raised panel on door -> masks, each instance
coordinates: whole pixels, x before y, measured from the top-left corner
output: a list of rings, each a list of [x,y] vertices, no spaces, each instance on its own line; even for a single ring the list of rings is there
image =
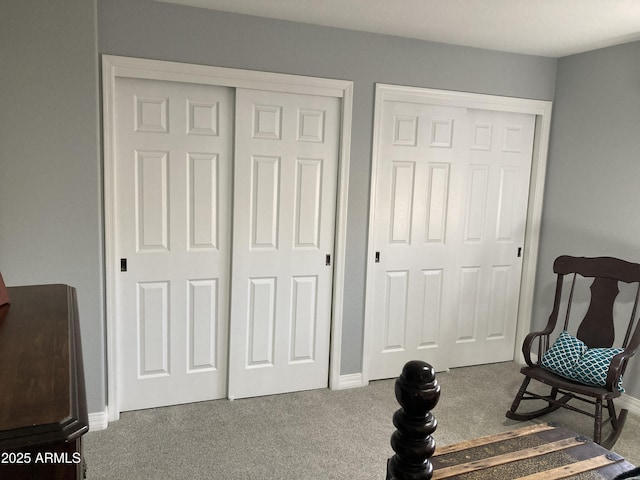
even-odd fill
[[[521,265],[516,250],[523,245],[533,138],[534,116],[428,103],[419,96],[405,96],[406,101],[384,100],[376,123],[376,169],[372,241],[377,260],[370,259],[371,279],[371,334],[369,379],[395,377],[407,360],[418,359],[430,362],[438,371],[457,366],[513,359]]]
[[[277,278],[249,278],[248,291],[247,333],[246,368],[260,368],[274,365],[275,322],[276,308]]]
[[[225,232],[220,232],[219,217],[219,195],[221,194],[219,186],[220,182],[219,176],[220,172],[219,154],[189,153],[188,164],[188,227],[189,239],[188,244],[190,250],[204,250],[213,251],[217,249],[220,241],[220,234]]]
[[[169,313],[168,282],[140,282],[137,286],[137,296],[136,300],[137,306],[136,316],[137,326],[137,351],[138,355],[137,362],[137,369],[139,378],[169,375]]]
[[[138,409],[225,397],[227,378],[227,342],[230,249],[230,193],[233,122],[233,92],[226,88],[150,80],[118,79],[115,88],[116,258],[122,259],[122,270],[116,277],[116,294],[118,353],[119,410]]]
[[[408,317],[409,287],[409,271],[399,271],[387,272],[385,290],[385,298],[386,310],[384,313],[384,333],[383,352],[388,353],[402,351],[406,348],[407,323]]]
[[[136,218],[136,241],[138,251],[168,251],[169,247],[168,242],[169,237],[168,232],[169,217],[168,206],[168,191],[169,187],[168,170],[168,162],[169,152],[164,151],[146,151],[136,150],[135,155],[135,192],[134,207]]]
[[[294,206],[295,210],[294,215],[295,221],[294,226],[295,248],[318,248],[320,244],[320,218],[322,211],[323,159],[310,159],[298,158],[296,165],[296,194]]]
[[[291,283],[291,311],[290,336],[289,343],[290,347],[289,354],[289,364],[298,363],[314,362],[316,358],[316,345],[317,325],[316,304],[318,300],[318,276],[292,276]]]
[[[333,269],[331,259],[333,254],[338,156],[340,99],[327,97],[238,89],[236,93],[236,130],[234,186],[233,269],[230,340],[229,398],[237,398],[325,387],[328,383],[329,349]]]
[[[251,161],[251,181],[250,188],[251,206],[250,211],[251,217],[250,221],[251,249],[278,249],[279,224],[278,219],[279,214],[280,180],[280,168],[281,158],[272,156],[252,156]]]
[[[188,363],[187,367],[188,372],[201,371],[213,371],[219,368],[218,339],[219,303],[220,305],[219,291],[220,279],[215,279],[189,280],[188,303],[188,344],[187,353]]]

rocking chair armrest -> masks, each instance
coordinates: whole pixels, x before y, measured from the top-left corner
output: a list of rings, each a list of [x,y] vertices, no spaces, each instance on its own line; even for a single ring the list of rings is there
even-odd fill
[[[628,359],[632,357],[636,352],[636,348],[628,351],[626,350],[614,356],[611,361],[607,374],[606,385],[607,390],[612,391],[617,390],[620,377],[623,375]]]
[[[525,338],[523,342],[522,350],[525,361],[529,367],[534,367],[539,364],[544,353],[542,350],[542,343],[543,339],[540,338],[538,345],[538,354],[537,363],[532,361],[531,356],[531,349],[536,338],[536,337],[547,337],[547,344],[550,332],[542,331],[537,332],[532,332],[528,334]]]

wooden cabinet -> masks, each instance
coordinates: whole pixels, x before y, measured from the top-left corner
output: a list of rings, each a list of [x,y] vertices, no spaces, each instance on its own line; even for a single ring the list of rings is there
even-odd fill
[[[84,461],[82,455],[82,435],[88,431],[88,419],[75,289],[66,285],[43,285],[8,288],[12,304],[0,307],[0,478],[57,480],[62,479],[84,478]]]

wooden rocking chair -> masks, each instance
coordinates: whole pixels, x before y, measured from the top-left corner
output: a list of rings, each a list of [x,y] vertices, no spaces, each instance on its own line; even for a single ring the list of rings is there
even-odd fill
[[[526,335],[522,349],[526,364],[521,370],[525,378],[506,417],[517,420],[529,420],[554,411],[561,407],[594,417],[594,441],[608,449],[612,447],[622,431],[628,410],[623,409],[617,415],[613,400],[621,395],[621,380],[629,360],[636,352],[640,344],[640,331],[636,316],[640,290],[640,265],[609,257],[586,258],[582,257],[560,256],[555,260],[553,268],[557,278],[553,309],[545,330]],[[614,330],[614,305],[619,292],[618,283],[637,284],[634,303],[623,340],[617,342]],[[591,287],[591,299],[585,315],[572,335],[570,315],[577,275],[593,280]],[[564,301],[562,293],[565,274],[573,276],[568,299],[564,324],[560,337],[550,347],[550,337],[556,326],[561,305]],[[522,400],[542,400],[547,402],[547,406],[535,411],[524,413],[515,413]],[[542,395],[526,390],[532,378],[551,387],[550,395]],[[567,403],[575,399],[595,406],[595,413]],[[602,426],[607,423],[611,423],[612,433],[602,442]],[[603,422],[602,410],[605,403],[610,417]],[[592,368],[591,360],[595,361],[596,368]],[[532,351],[538,355],[532,360]],[[619,349],[612,348],[617,343]]]

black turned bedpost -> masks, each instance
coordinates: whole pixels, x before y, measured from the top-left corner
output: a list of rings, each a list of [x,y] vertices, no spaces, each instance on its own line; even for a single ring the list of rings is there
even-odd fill
[[[393,420],[394,426],[398,429],[391,435],[391,447],[397,453],[387,461],[387,480],[428,480],[432,478],[433,468],[429,460],[435,450],[435,441],[431,435],[436,429],[437,421],[430,412],[437,404],[440,396],[440,387],[436,380],[434,368],[426,362],[418,361],[411,361],[405,364],[401,375],[395,382],[395,395],[401,408],[394,413]]]

